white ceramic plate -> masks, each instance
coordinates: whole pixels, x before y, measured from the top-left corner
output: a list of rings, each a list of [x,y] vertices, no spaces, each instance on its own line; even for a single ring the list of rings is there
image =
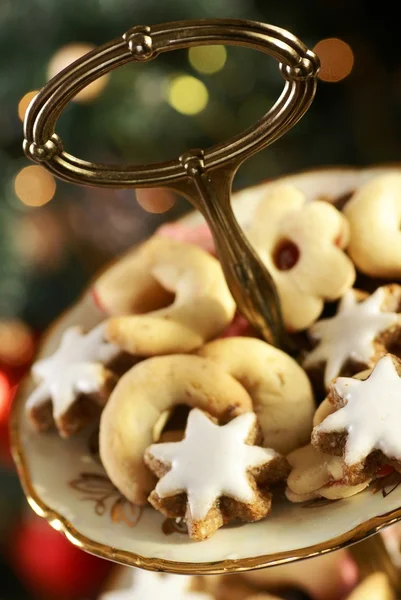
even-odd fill
[[[36,434],[25,419],[23,408],[26,397],[33,385],[29,377],[21,388],[12,416],[12,442],[14,455],[24,489],[32,508],[55,528],[63,532],[71,542],[92,553],[125,564],[179,573],[208,573],[231,572],[269,566],[312,556],[353,543],[401,518],[401,486],[398,480],[382,480],[382,489],[376,491],[371,487],[355,497],[335,502],[316,502],[311,505],[293,505],[281,497],[274,497],[272,514],[262,522],[222,528],[206,542],[192,542],[175,525],[151,508],[141,510],[129,504],[109,481],[92,448],[95,437],[87,431],[68,441],[63,441],[55,434]],[[286,181],[292,181],[313,200],[319,197],[336,198],[354,189],[369,178],[389,168],[367,170],[327,169],[286,177]],[[44,356],[52,352],[58,344],[61,332],[70,324],[82,324],[88,329],[102,318],[87,293],[49,332],[38,354]],[[242,226],[246,225],[259,199],[266,191],[266,183],[235,194],[235,209]],[[200,214],[192,214],[184,220],[188,225],[201,222]]]

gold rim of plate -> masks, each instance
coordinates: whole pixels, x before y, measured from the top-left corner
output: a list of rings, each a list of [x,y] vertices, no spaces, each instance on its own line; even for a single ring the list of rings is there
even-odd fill
[[[28,376],[21,383],[12,407],[10,422],[10,441],[12,454],[27,501],[36,514],[47,521],[54,529],[62,533],[74,545],[96,556],[129,566],[154,571],[160,571],[177,574],[198,575],[236,573],[285,564],[325,554],[354,544],[401,520],[401,507],[370,519],[341,535],[321,543],[295,550],[244,558],[199,563],[191,562],[182,562],[142,556],[132,552],[122,550],[94,541],[78,531],[63,515],[44,503],[35,490],[23,449],[20,436],[20,423],[24,401],[24,389]],[[310,169],[290,175],[318,172],[324,169],[352,170],[353,167],[341,166]],[[48,329],[42,339],[40,347],[51,333],[54,327],[68,311],[67,309]],[[383,163],[374,167],[399,167],[401,163]],[[77,304],[82,300],[86,292],[77,300]],[[184,216],[181,220],[186,221]]]

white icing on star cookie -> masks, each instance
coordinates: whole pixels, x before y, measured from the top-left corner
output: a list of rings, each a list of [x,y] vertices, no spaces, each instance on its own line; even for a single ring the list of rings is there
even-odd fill
[[[100,600],[213,600],[213,596],[204,592],[190,591],[189,588],[192,578],[191,576],[187,576],[156,573],[138,569],[132,568],[130,587],[122,590],[108,592],[102,595]]]
[[[189,414],[184,441],[176,443],[154,444],[148,450],[148,454],[153,458],[171,465],[171,470],[158,481],[155,491],[160,498],[167,498],[183,492],[187,494],[188,506],[193,520],[203,520],[219,497],[227,496],[248,505],[254,501],[255,495],[249,481],[247,471],[267,464],[279,455],[274,450],[248,445],[246,441],[255,425],[256,417],[255,413],[246,413],[237,417],[224,426],[215,425],[200,409],[194,409]]]
[[[397,371],[391,355],[387,355],[379,360],[368,379],[363,381],[358,379],[341,377],[337,379],[333,386],[336,394],[346,402],[344,406],[328,417],[318,426],[314,430],[314,436],[322,433],[347,431],[348,435],[345,448],[344,461],[346,465],[351,466],[363,461],[374,450],[381,450],[389,459],[401,460],[401,437],[400,433],[401,417],[401,379]]]
[[[325,362],[324,381],[327,388],[333,378],[337,377],[347,360],[351,359],[368,366],[372,366],[371,362],[375,352],[374,342],[377,337],[386,330],[397,323],[401,326],[401,315],[395,313],[382,311],[382,305],[385,298],[385,292],[384,288],[378,288],[371,296],[358,303],[354,290],[347,291],[341,301],[336,315],[329,319],[324,319],[314,324],[309,330],[309,335],[314,339],[319,340],[318,346],[305,358],[304,364],[306,368]]]
[[[105,377],[105,370],[104,365],[108,364],[121,353],[121,349],[105,340],[105,323],[102,323],[84,335],[80,326],[72,326],[65,331],[62,337],[58,348],[52,356],[37,361],[32,368],[32,373],[35,379],[40,382],[38,386],[28,398],[26,406],[28,411],[45,403],[51,399],[53,406],[53,416],[56,421],[72,406],[79,394],[92,394],[101,390]]]

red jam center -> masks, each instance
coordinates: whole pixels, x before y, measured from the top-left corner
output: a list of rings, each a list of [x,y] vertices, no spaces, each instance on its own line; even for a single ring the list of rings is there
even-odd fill
[[[285,271],[289,270],[295,266],[299,260],[300,256],[300,251],[297,245],[288,239],[284,239],[279,241],[274,250],[272,258],[275,265],[278,270]]]

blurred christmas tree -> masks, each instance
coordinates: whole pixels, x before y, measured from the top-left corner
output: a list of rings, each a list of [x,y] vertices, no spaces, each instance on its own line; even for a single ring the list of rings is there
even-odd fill
[[[61,3],[50,0],[3,0],[0,5],[0,47],[1,57],[0,168],[2,191],[0,210],[0,316],[23,318],[39,330],[75,298],[91,273],[110,256],[150,233],[164,218],[173,218],[189,207],[182,200],[164,217],[151,216],[136,204],[133,191],[104,191],[78,188],[58,182],[55,189],[48,191],[53,183],[40,180],[33,186],[29,171],[20,173],[22,190],[16,192],[13,179],[28,164],[21,151],[22,127],[16,106],[26,94],[40,88],[52,73],[87,50],[87,45],[97,45],[119,35],[134,24],[204,17],[234,17],[267,21],[288,28],[313,47],[320,39],[330,37],[342,38],[350,45],[355,64],[352,73],[337,85],[322,84],[311,112],[285,137],[247,163],[240,172],[234,185],[241,186],[278,174],[322,164],[358,164],[398,158],[400,147],[400,52],[396,45],[391,46],[391,23],[380,13],[370,17],[358,2],[341,3],[346,11],[321,4],[310,5],[308,13],[296,2],[271,6],[256,0],[203,0],[201,6],[182,0],[172,2],[119,0],[69,0]],[[59,131],[67,149],[80,157],[109,162],[138,163],[170,158],[191,147],[204,147],[233,135],[256,120],[276,99],[283,85],[275,61],[250,50],[223,47],[170,53],[148,64],[136,64],[118,70],[83,99],[68,108],[60,121]],[[19,112],[22,117],[29,95],[20,105]],[[38,208],[53,197],[51,204]],[[374,17],[376,29],[369,28]]]

